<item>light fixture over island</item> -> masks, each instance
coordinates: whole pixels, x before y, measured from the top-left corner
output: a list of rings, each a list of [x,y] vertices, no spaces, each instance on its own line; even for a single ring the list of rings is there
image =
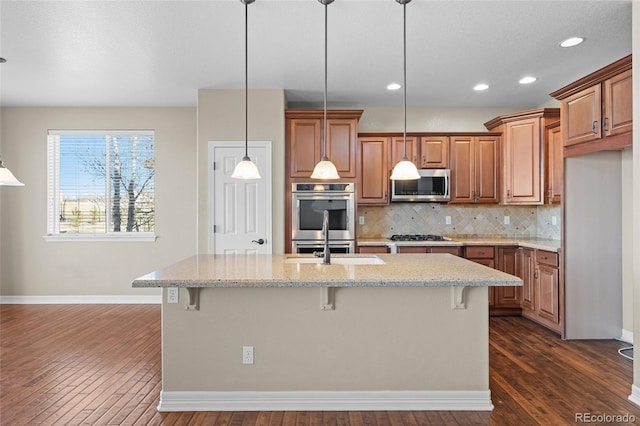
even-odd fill
[[[489,386],[488,309],[488,287],[521,285],[520,278],[447,254],[382,254],[378,256],[335,255],[330,265],[317,264],[314,258],[296,255],[198,255],[139,278],[133,282],[133,287],[162,287],[162,389],[159,411],[283,410],[492,410]],[[179,303],[167,303],[167,288],[180,287]],[[253,364],[243,364],[245,347],[251,347]]]

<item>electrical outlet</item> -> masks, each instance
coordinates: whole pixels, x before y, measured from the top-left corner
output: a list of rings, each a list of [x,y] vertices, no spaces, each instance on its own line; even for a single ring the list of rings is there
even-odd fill
[[[364,225],[365,223],[365,216],[361,215],[359,217],[359,225]]]
[[[445,216],[445,224],[450,225],[451,223],[451,216]]]
[[[179,303],[179,288],[168,288],[167,295],[167,303],[170,303],[175,304]]]
[[[557,218],[556,216],[552,216],[551,221],[552,225],[555,225],[553,226],[557,225]]]
[[[253,364],[254,362],[254,347],[252,346],[243,346],[242,353],[242,363],[245,364]]]
[[[504,217],[504,223],[505,225],[509,225],[510,223],[510,216],[506,215]]]

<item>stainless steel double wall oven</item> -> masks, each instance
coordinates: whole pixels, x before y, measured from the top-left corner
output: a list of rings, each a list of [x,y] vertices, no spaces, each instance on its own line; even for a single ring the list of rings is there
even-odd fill
[[[340,253],[355,253],[355,200],[354,183],[328,183],[306,182],[305,183],[292,183],[292,201],[291,206],[292,230],[291,234],[292,244],[292,253],[311,253],[315,251],[322,251],[324,238],[322,234],[323,214],[326,209],[329,213],[329,235],[331,252]]]

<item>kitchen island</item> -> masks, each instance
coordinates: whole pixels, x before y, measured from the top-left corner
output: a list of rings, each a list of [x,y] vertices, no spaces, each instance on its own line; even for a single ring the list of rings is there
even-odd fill
[[[162,287],[162,390],[159,411],[269,410],[492,410],[489,386],[487,287],[521,285],[520,278],[447,254],[410,254],[399,256],[382,254],[378,256],[334,255],[330,265],[312,263],[320,260],[298,255],[205,255],[195,256],[139,278],[133,282],[133,287]],[[167,303],[167,292],[170,287],[180,287],[179,303]],[[244,364],[246,347],[253,347],[252,364]]]

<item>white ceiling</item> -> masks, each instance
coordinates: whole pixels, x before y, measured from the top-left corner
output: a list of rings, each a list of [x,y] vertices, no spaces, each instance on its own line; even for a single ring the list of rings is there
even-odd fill
[[[239,0],[177,1],[58,1],[0,0],[0,56],[8,60],[0,66],[0,106],[195,106],[199,88],[244,88],[244,6]],[[455,1],[415,0],[407,5],[407,30],[408,102],[410,106],[538,106],[550,99],[548,93],[631,53],[631,1]],[[391,92],[384,89],[388,83],[402,80],[402,6],[392,0],[337,0],[329,7],[329,107],[401,106],[402,91]],[[249,88],[284,88],[290,106],[315,107],[323,105],[324,7],[316,0],[258,0],[249,7]],[[559,41],[576,34],[587,39],[583,44],[567,50],[558,46]],[[534,75],[539,79],[528,87],[517,84],[523,75]],[[471,88],[480,81],[490,84],[490,90],[476,93]]]

